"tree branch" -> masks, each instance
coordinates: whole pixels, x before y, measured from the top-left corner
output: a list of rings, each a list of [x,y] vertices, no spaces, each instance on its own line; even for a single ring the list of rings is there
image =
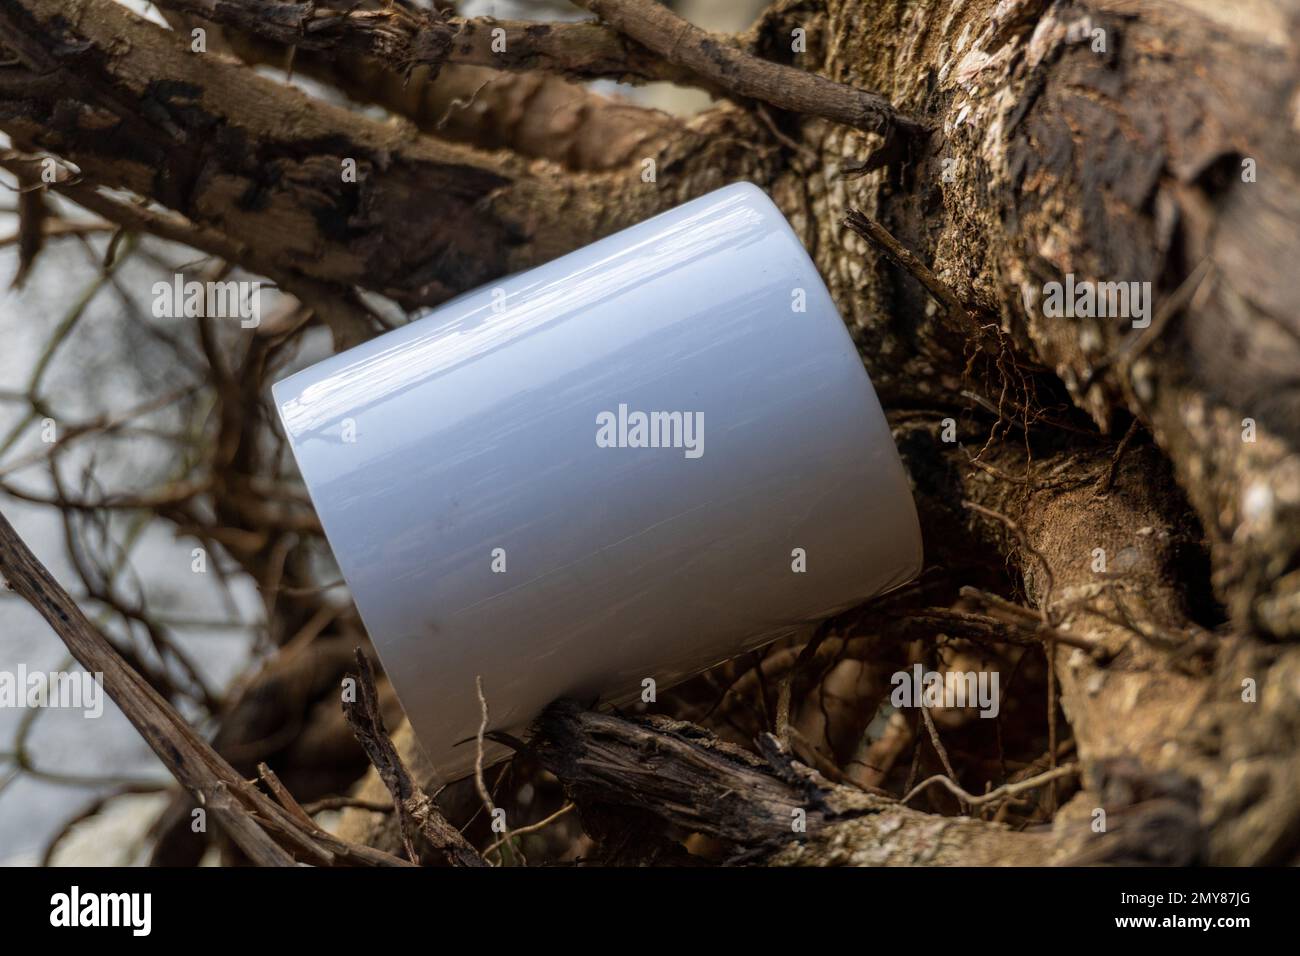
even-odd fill
[[[893,800],[852,787],[835,785],[789,757],[774,736],[766,735],[759,741],[762,757],[725,743],[694,724],[657,717],[636,721],[585,710],[570,702],[560,702],[539,718],[532,741],[536,758],[561,781],[582,813],[604,805],[633,808],[688,831],[706,834],[728,845],[736,862],[766,862],[784,865],[940,865],[957,862],[969,865],[1040,865],[1050,861],[1054,847],[1044,835],[1013,832],[1000,825],[967,818],[941,817],[912,810]]]
[[[919,136],[925,127],[900,113],[882,97],[803,71],[762,59],[739,47],[736,38],[707,34],[650,0],[596,0],[580,3],[615,29],[595,23],[539,23],[488,18],[464,19],[392,6],[377,10],[333,10],[310,3],[275,3],[262,0],[159,0],[164,8],[201,17],[286,45],[314,51],[356,51],[377,57],[388,69],[408,76],[415,67],[426,67],[434,77],[446,62],[513,71],[546,70],[574,80],[611,79],[635,83],[658,81],[701,87],[722,95],[756,100],[798,113],[825,118],[890,137],[896,132]]]
[[[87,183],[129,189],[241,244],[261,273],[304,277],[338,289],[361,286],[415,309],[497,277],[554,257],[715,187],[717,169],[726,167],[733,178],[767,181],[773,160],[736,132],[740,119],[716,116],[708,125],[719,134],[666,145],[658,158],[673,174],[648,188],[637,173],[564,178],[503,154],[488,155],[420,136],[407,125],[377,122],[312,98],[220,57],[195,55],[177,35],[135,16],[111,0],[85,0],[74,23],[59,0],[0,0],[0,29],[22,65],[0,71],[0,126],[25,147],[45,150],[75,162]]]
[[[306,830],[300,820],[248,783],[194,731],[156,690],[132,670],[23,542],[4,516],[0,513],[0,571],[8,585],[38,611],[89,674],[103,674],[103,688],[178,781],[193,793],[202,807],[210,810],[240,848],[258,865],[293,865],[296,856],[320,865],[348,862],[365,865],[404,865],[402,861],[380,851],[343,841],[320,830]]]
[[[417,831],[454,866],[483,867],[487,862],[442,815],[433,800],[413,778],[403,762],[385,728],[371,666],[367,658],[358,647],[354,653],[358,669],[355,677],[357,694],[353,700],[345,697],[343,706],[345,715],[355,735],[390,792],[405,846],[412,862],[419,863],[414,847],[413,832]]]
[[[755,99],[795,113],[822,117],[891,138],[897,132],[913,138],[924,134],[927,128],[916,119],[901,114],[885,97],[833,81],[818,75],[761,59],[685,21],[654,0],[574,0],[620,32],[664,58],[668,63],[685,69],[730,95]]]
[[[175,34],[144,21],[110,0],[88,0],[74,23],[54,0],[0,0],[0,28],[25,69],[9,68],[0,82],[0,125],[16,139],[74,161],[89,182],[130,190],[179,212],[192,222],[216,230],[240,242],[261,271],[303,275],[336,286],[364,285],[411,307],[440,300],[453,292],[509,270],[508,252],[529,239],[522,223],[497,214],[490,198],[522,171],[463,149],[414,136],[409,129],[368,121],[351,112],[316,101],[221,58],[193,55]],[[519,182],[513,194],[527,206],[531,182]]]

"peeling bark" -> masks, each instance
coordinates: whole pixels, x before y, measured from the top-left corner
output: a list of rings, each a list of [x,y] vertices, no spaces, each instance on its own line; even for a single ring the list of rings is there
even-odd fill
[[[890,799],[831,783],[789,758],[770,734],[759,742],[763,757],[724,743],[694,725],[661,719],[641,723],[585,711],[570,703],[554,706],[538,721],[538,760],[563,782],[585,812],[607,806],[632,807],[691,832],[707,834],[732,849],[734,862],[759,860],[775,865],[1041,865],[1049,859],[1052,847],[1047,835],[1016,833],[1002,826],[969,819],[940,817],[911,810]]]
[[[945,141],[906,175],[874,173],[855,181],[834,176],[864,151],[854,135],[809,123],[826,170],[811,182],[784,182],[786,201],[807,210],[807,239],[851,319],[866,363],[890,404],[917,410],[901,440],[920,490],[936,494],[926,511],[931,528],[956,515],[957,495],[989,502],[1021,520],[1032,543],[1056,568],[1055,600],[1084,599],[1125,626],[1092,614],[1073,625],[1104,640],[1124,640],[1125,652],[1104,666],[1058,646],[1054,659],[1066,710],[1086,764],[1121,755],[1192,776],[1204,787],[1200,816],[1216,863],[1263,863],[1297,859],[1296,731],[1282,715],[1295,713],[1296,566],[1300,535],[1295,374],[1300,365],[1297,313],[1284,291],[1300,232],[1296,193],[1294,4],[1259,4],[1225,19],[1205,4],[1024,2],[876,4],[852,36],[841,25],[863,8],[848,2],[831,4],[823,30],[842,39],[826,68],[937,120]],[[1045,458],[1025,487],[935,454],[932,445],[940,417],[971,418],[971,393],[1008,422],[995,445],[1002,475],[1025,476],[1006,442],[1081,452],[1068,473],[1096,472],[1109,454],[1085,451],[1034,418],[1064,399],[1085,411],[1104,434],[1131,413],[1150,429],[1160,449],[1131,450],[1112,493],[1034,487],[1051,474]],[[1001,329],[1029,369],[1023,381],[1003,369],[982,379],[966,366],[971,333],[929,302],[915,282],[834,224],[850,203],[861,203],[931,264],[979,321]],[[1144,332],[1121,320],[1048,318],[1030,294],[1070,272],[1095,281],[1151,281],[1158,319]],[[1031,599],[1046,599],[1039,562],[1014,537],[997,528],[999,550],[1015,555]],[[1210,540],[1214,594],[1229,613],[1221,628],[1196,556],[1201,532]],[[1104,547],[1112,562],[1109,578],[1089,570],[1091,549]],[[942,564],[952,539],[931,533],[927,557]],[[1189,649],[1209,646],[1213,662],[1186,674]],[[1241,681],[1250,675],[1259,683],[1260,704],[1243,703]],[[1243,183],[1239,161],[1247,156],[1268,173]],[[1183,295],[1206,260],[1213,268],[1194,293]],[[1092,29],[1106,30],[1107,52],[1092,51]],[[1257,423],[1257,441],[1242,441],[1247,417]],[[967,437],[974,455],[988,432]],[[976,492],[983,484],[1002,488],[991,498]],[[1158,309],[1181,299],[1161,324]]]

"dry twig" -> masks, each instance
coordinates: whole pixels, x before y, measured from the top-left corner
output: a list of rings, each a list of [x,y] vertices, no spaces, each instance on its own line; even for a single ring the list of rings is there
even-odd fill
[[[293,865],[296,855],[323,866],[346,862],[374,865],[402,865],[400,861],[380,851],[346,842],[326,833],[305,831],[300,820],[266,797],[234,771],[118,653],[92,625],[74,601],[27,548],[6,519],[0,513],[0,570],[9,586],[39,611],[86,671],[102,676],[103,687],[171,772],[211,812],[250,859],[261,865]]]
[[[343,710],[354,733],[391,794],[407,852],[413,862],[419,862],[414,845],[414,833],[418,832],[454,866],[486,866],[485,861],[453,826],[447,822],[432,799],[413,778],[403,762],[385,728],[369,659],[358,647],[355,652],[358,671],[353,678],[356,684],[355,700],[344,697]]]
[[[974,807],[985,805],[1054,782],[1060,778],[1078,773],[1077,764],[1067,764],[1025,780],[1003,785],[982,795],[973,795],[966,791],[945,775],[935,775],[928,778],[910,790],[899,803],[905,804],[909,802],[918,794],[933,784],[941,784],[968,805]]]

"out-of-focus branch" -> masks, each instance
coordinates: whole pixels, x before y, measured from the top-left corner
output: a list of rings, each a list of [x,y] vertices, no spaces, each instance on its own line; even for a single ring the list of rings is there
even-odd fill
[[[311,3],[280,3],[273,0],[165,0],[159,5],[175,12],[195,15],[214,22],[248,31],[285,45],[308,50],[352,51],[366,53],[393,63],[396,68],[408,72],[418,66],[437,68],[447,59],[457,28],[443,13],[395,5],[370,10],[350,8],[337,10]]]
[[[318,49],[286,45],[251,29],[216,23],[163,2],[159,8],[173,29],[185,36],[199,23],[210,24],[206,38],[208,54],[228,52],[247,63],[282,68],[346,92],[350,100],[376,104],[442,139],[488,150],[508,149],[522,156],[549,159],[577,172],[624,168],[637,159],[656,155],[666,140],[705,136],[677,117],[596,92],[587,83],[573,82],[563,70],[525,69],[506,71],[501,58],[526,57],[536,41],[514,21],[492,21],[494,28],[504,31],[505,51],[493,54],[490,43],[474,45],[464,54],[463,44],[453,45],[444,64],[417,67],[405,72],[369,53],[334,48]],[[617,52],[631,45],[608,28],[592,23],[557,23],[547,35],[566,49],[576,37],[579,50],[589,46],[576,32],[601,34]],[[477,38],[492,41],[492,32],[466,29]],[[758,38],[745,36],[743,44],[753,48]],[[625,57],[621,68],[630,69],[630,57]],[[473,65],[481,56],[487,65]]]
[[[161,8],[195,16],[304,51],[361,52],[383,61],[388,68],[408,74],[417,67],[429,68],[432,76],[446,63],[493,67],[500,70],[546,70],[577,80],[616,79],[628,82],[666,81],[691,83],[694,74],[657,56],[606,27],[594,22],[537,22],[491,18],[463,18],[396,5],[376,9],[332,8],[314,3],[280,3],[263,0],[159,0]]]
[[[654,0],[574,0],[621,33],[662,57],[666,62],[693,74],[711,87],[727,91],[728,95],[754,99],[795,113],[817,116],[890,137],[896,131],[913,137],[925,133],[925,127],[915,119],[902,114],[884,97],[805,71],[761,59],[685,21]]]
[[[339,348],[358,343],[371,335],[374,327],[369,312],[351,289],[312,279],[292,271],[276,268],[273,261],[253,254],[248,244],[237,241],[219,230],[189,221],[183,216],[137,203],[129,203],[105,194],[94,185],[69,177],[54,184],[50,187],[82,207],[127,230],[145,233],[201,251],[271,279],[279,288],[297,298],[329,327]],[[0,166],[20,177],[28,174],[46,158],[9,150],[0,153]]]
[[[342,841],[322,831],[307,831],[301,822],[243,778],[201,738],[158,692],[129,667],[0,514],[0,573],[9,586],[37,610],[88,672],[102,675],[104,689],[132,723],[169,770],[216,818],[249,858],[262,865],[292,865],[297,858],[318,864],[404,865],[402,861],[380,851]]]
[[[700,87],[722,95],[755,100],[798,113],[824,118],[888,136],[898,131],[915,136],[925,130],[919,122],[898,112],[885,98],[790,66],[766,61],[737,46],[737,38],[708,34],[651,0],[582,0],[578,3],[608,23],[538,23],[523,21],[454,18],[393,6],[375,10],[333,10],[310,3],[281,4],[255,0],[159,0],[163,8],[194,15],[300,49],[364,52],[380,59],[390,68],[407,76],[415,67],[427,67],[434,76],[444,63],[458,63],[507,70],[545,70],[578,80],[605,78],[629,82],[665,81]]]
[[[74,23],[57,0],[0,0],[0,31],[18,63],[0,72],[0,126],[25,150],[43,150],[75,163],[86,184],[132,191],[238,243],[260,274],[311,280],[332,289],[366,288],[410,308],[439,303],[458,291],[559,255],[691,198],[718,184],[717,170],[727,168],[729,178],[771,181],[772,151],[754,150],[757,127],[734,115],[712,118],[712,135],[667,145],[655,158],[672,173],[649,189],[638,173],[560,177],[509,155],[481,153],[421,135],[408,125],[374,120],[321,101],[219,56],[195,55],[177,34],[145,21],[110,0],[85,0]]]
[[[110,0],[88,0],[74,23],[65,17],[63,5],[49,0],[0,0],[0,30],[18,63],[0,75],[0,126],[18,142],[76,162],[87,183],[130,190],[238,243],[260,273],[303,277],[341,289],[361,283],[410,307],[440,300],[462,287],[510,269],[504,255],[521,238],[485,207],[490,194],[513,181],[502,163],[321,102],[221,58],[196,55],[173,34],[143,20]]]

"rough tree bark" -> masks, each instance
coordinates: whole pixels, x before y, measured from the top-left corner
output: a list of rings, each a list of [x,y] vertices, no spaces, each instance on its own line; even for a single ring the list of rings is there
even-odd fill
[[[550,257],[725,183],[748,178],[767,188],[800,232],[858,342],[914,481],[931,564],[951,576],[1008,565],[1040,625],[1019,630],[1046,649],[1081,767],[1083,790],[1057,814],[1052,834],[1017,834],[977,821],[935,817],[810,773],[771,741],[758,757],[729,753],[690,728],[556,712],[537,729],[536,754],[588,806],[622,806],[728,844],[745,859],[778,862],[1044,862],[1067,859],[1258,864],[1300,861],[1300,362],[1300,324],[1289,283],[1300,240],[1300,2],[1264,0],[1229,7],[1204,0],[836,0],[777,3],[746,36],[717,41],[710,63],[657,44],[663,27],[626,3],[584,3],[612,26],[582,26],[586,51],[627,50],[624,65],[586,56],[582,76],[725,72],[738,49],[869,92],[925,127],[886,145],[874,128],[800,114],[762,83],[730,86],[733,100],[686,124],[645,113],[646,138],[618,136],[620,163],[600,160],[599,136],[636,126],[636,111],[569,90],[555,126],[564,148],[548,147],[546,123],[520,122],[521,102],[553,88],[528,71],[495,81],[478,125],[428,122],[438,82],[463,83],[487,58],[476,39],[433,82],[425,72],[400,96],[374,82],[359,93],[409,118],[384,124],[306,96],[221,55],[198,61],[181,40],[103,0],[0,0],[1,41],[17,60],[0,71],[0,125],[26,153],[46,151],[76,165],[82,184],[131,190],[186,218],[191,243],[274,278],[330,323],[340,346],[375,331],[352,292],[364,288],[412,308]],[[1045,316],[1042,287],[1067,275],[1100,282],[1151,282],[1156,305],[1152,324]],[[879,222],[938,277],[940,299],[880,247],[842,224],[851,208]],[[231,30],[231,51],[258,60],[278,36],[219,15],[223,5],[161,2],[162,8],[217,18]],[[301,54],[313,75],[360,75],[322,41]],[[549,45],[507,68],[578,71]],[[1098,841],[1087,826],[1091,809],[1104,806],[1122,823]],[[789,806],[811,808],[808,837],[789,836]],[[629,773],[628,753],[654,751],[654,775]],[[410,72],[409,58],[364,68],[389,78]],[[655,184],[641,181],[641,149],[658,164]],[[359,183],[339,181],[344,159],[358,161]],[[793,29],[807,30],[807,52],[791,53]],[[947,418],[958,422],[959,443],[940,438]],[[112,219],[113,206],[87,196],[87,206]]]

